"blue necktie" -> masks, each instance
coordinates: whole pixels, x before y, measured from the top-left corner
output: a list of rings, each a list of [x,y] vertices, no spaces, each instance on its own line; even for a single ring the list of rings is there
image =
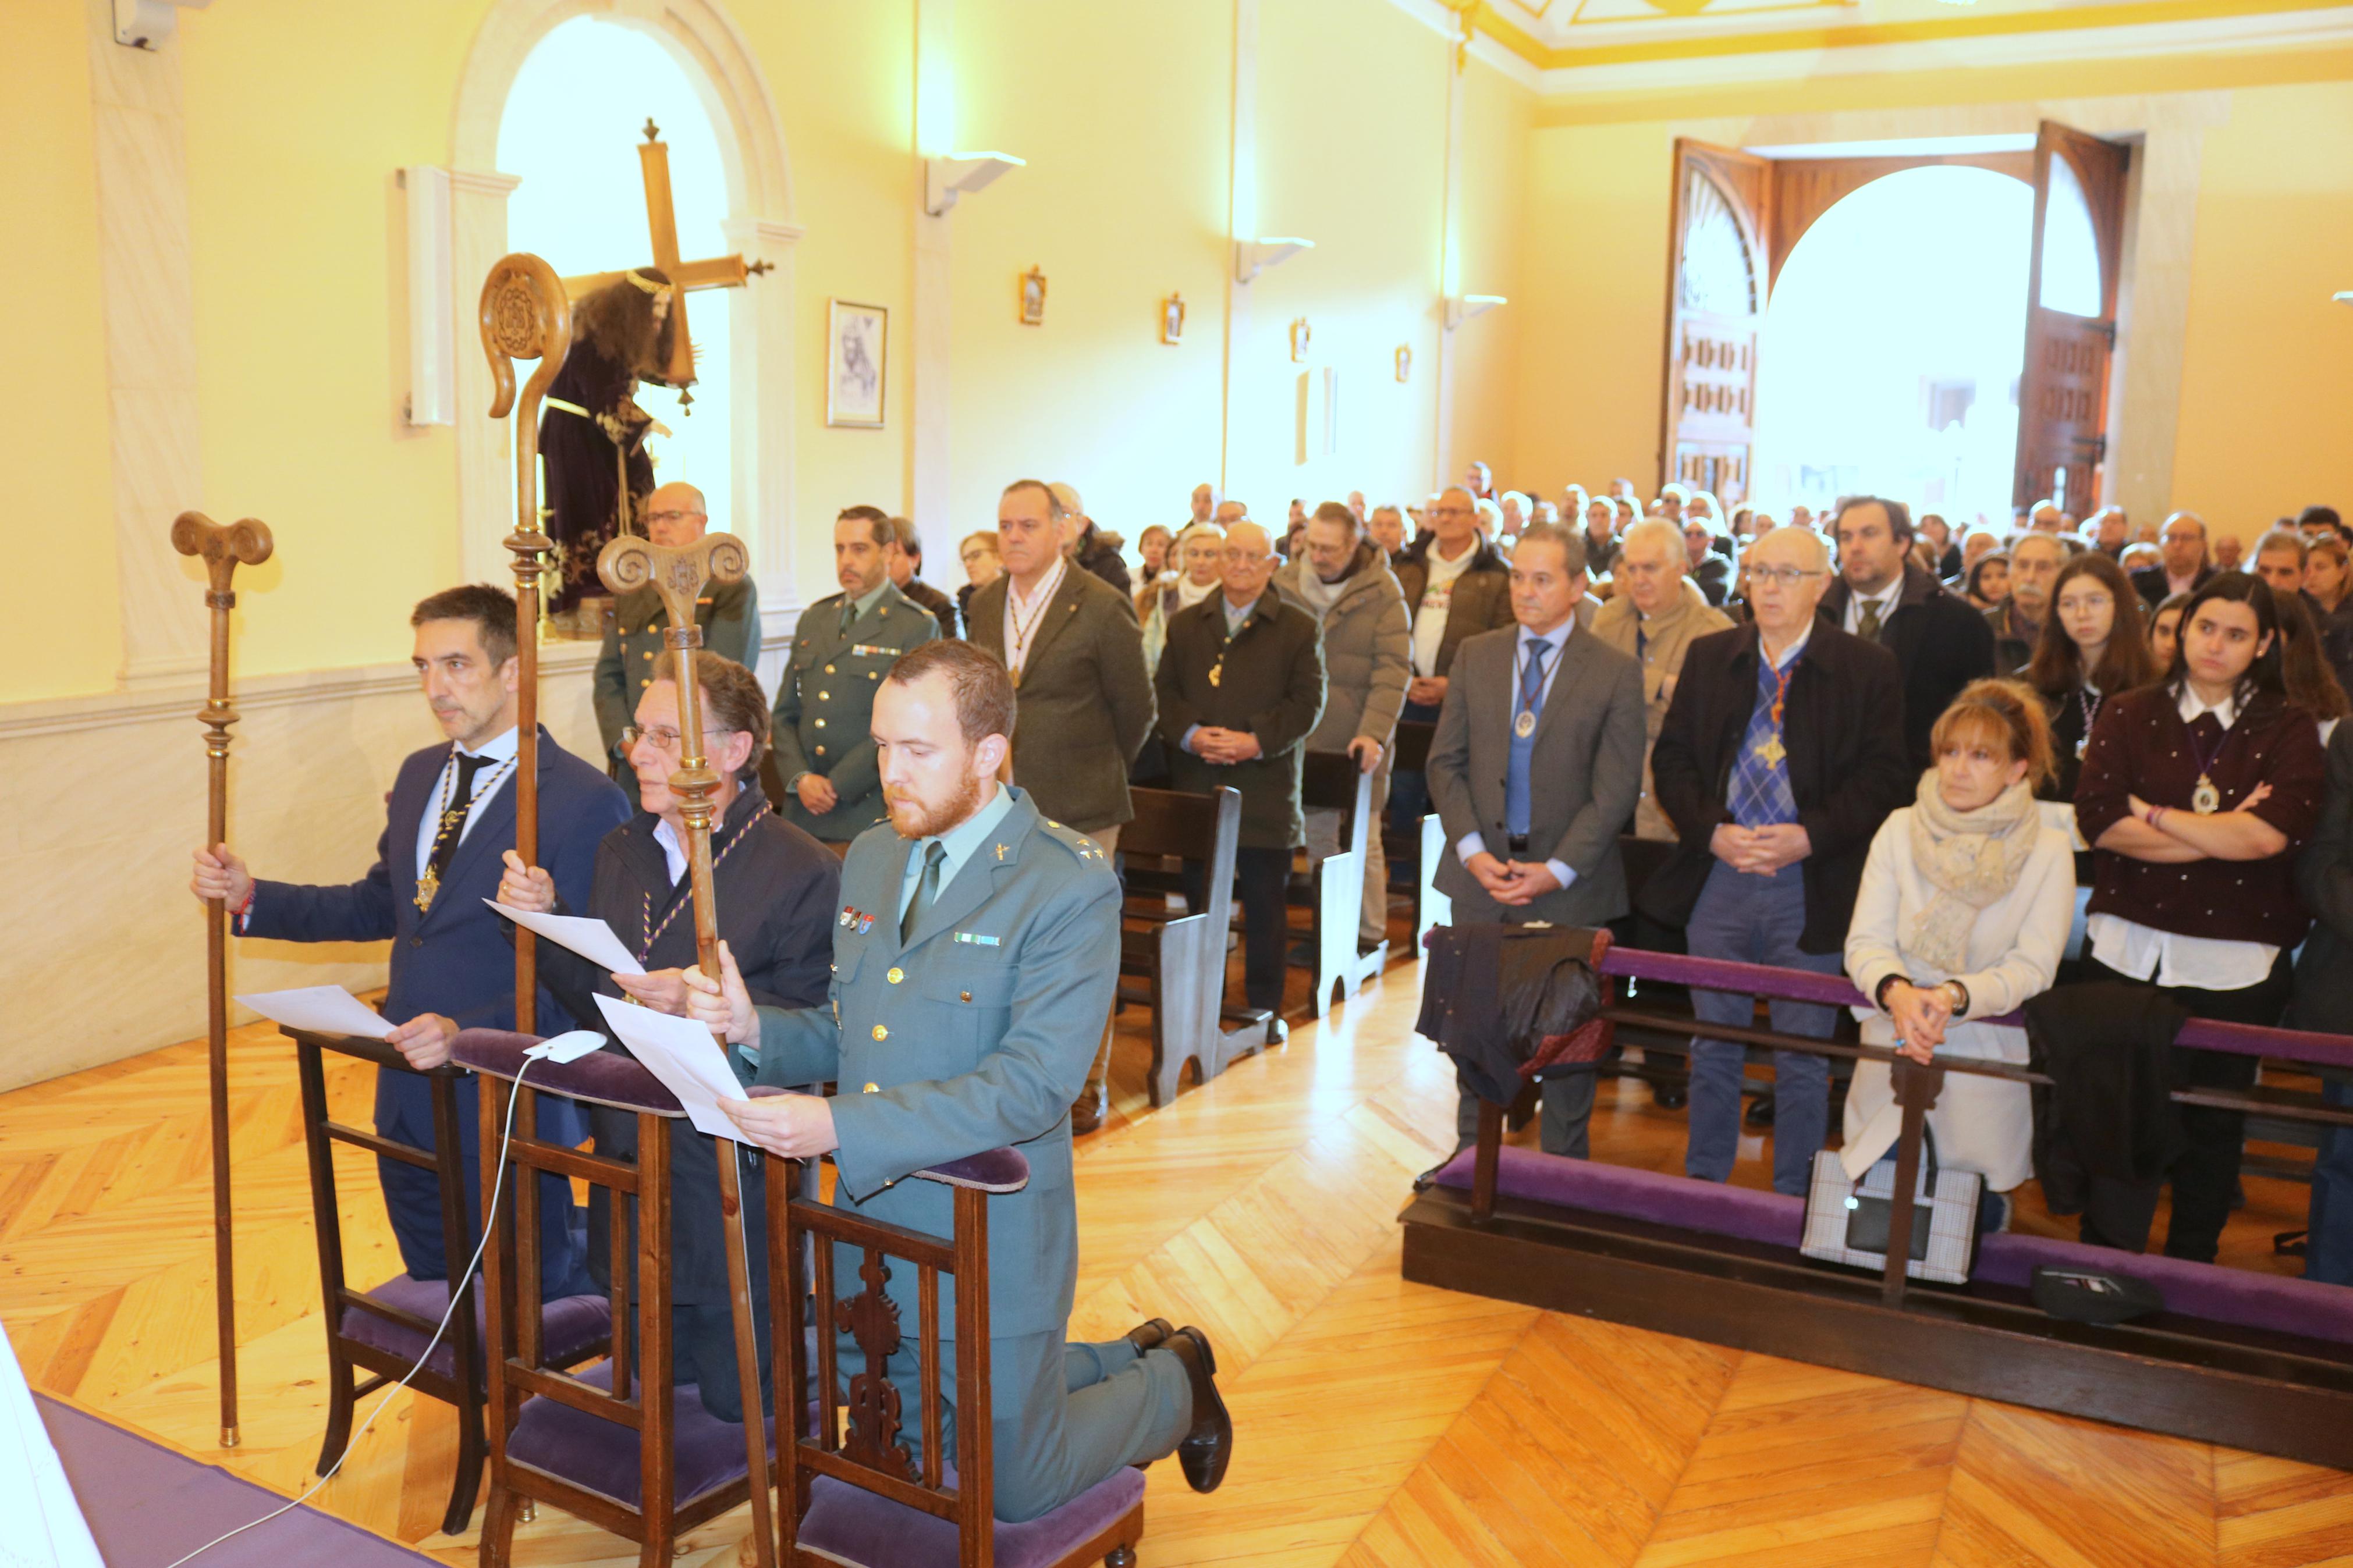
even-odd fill
[[[1530,773],[1535,725],[1522,723],[1523,715],[1534,717],[1540,709],[1544,687],[1544,665],[1553,647],[1545,638],[1528,641],[1511,736],[1506,786],[1506,828],[1513,837],[1523,837],[1528,833],[1531,816]]]

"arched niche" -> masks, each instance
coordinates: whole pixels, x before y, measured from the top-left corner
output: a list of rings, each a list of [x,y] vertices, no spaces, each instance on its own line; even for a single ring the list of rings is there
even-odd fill
[[[767,261],[774,270],[751,281],[730,315],[733,504],[740,532],[750,544],[770,642],[786,633],[801,603],[792,574],[795,242],[800,237],[781,121],[759,64],[733,20],[714,0],[494,0],[477,35],[458,84],[451,146],[453,252],[459,308],[458,441],[460,563],[469,580],[501,581],[510,561],[500,542],[515,522],[511,430],[488,416],[491,386],[472,320],[473,290],[507,247],[506,199],[516,182],[494,170],[500,122],[511,89],[526,57],[548,32],[578,16],[628,26],[654,37],[679,60],[703,102],[719,142],[728,193],[727,239],[751,261]]]

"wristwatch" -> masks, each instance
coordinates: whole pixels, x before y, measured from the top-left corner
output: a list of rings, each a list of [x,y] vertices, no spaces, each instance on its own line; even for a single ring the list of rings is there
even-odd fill
[[[1969,1010],[1971,999],[1970,994],[1966,986],[1956,979],[1947,979],[1939,988],[1948,993],[1953,998],[1952,1015],[1957,1017],[1964,1017]]]

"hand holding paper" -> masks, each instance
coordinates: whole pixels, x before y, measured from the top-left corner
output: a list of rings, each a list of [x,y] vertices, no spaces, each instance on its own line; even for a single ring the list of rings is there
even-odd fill
[[[596,1003],[613,1034],[680,1101],[696,1130],[719,1137],[740,1140],[743,1134],[720,1106],[721,1100],[741,1100],[744,1089],[727,1064],[723,1051],[706,1026],[597,994]]]

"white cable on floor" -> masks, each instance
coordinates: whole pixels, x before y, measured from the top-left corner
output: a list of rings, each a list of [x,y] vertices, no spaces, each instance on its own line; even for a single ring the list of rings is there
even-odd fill
[[[166,1568],[178,1568],[220,1544],[298,1508],[331,1481],[382,1410],[424,1368],[448,1328],[493,1233],[519,1094],[511,1091],[492,1194],[483,1217],[483,1238],[457,1284],[452,1287],[443,1318],[414,1367],[375,1405],[330,1468],[304,1493],[270,1512],[219,1536],[168,1564]],[[532,1048],[512,1081],[518,1091],[531,1061],[545,1052],[546,1045]]]

